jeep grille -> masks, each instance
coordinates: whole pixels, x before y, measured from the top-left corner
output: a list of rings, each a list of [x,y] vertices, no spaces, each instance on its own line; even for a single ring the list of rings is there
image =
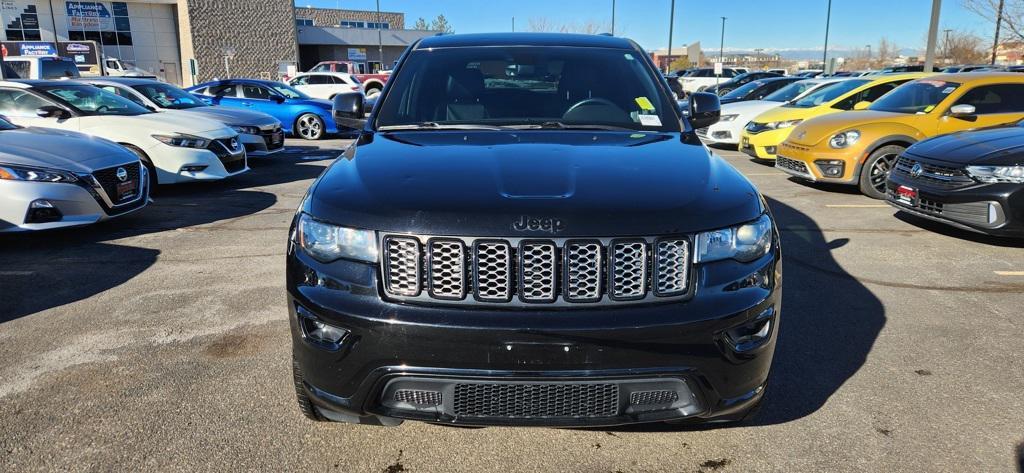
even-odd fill
[[[601,239],[506,239],[385,235],[381,239],[383,287],[386,296],[391,299],[414,302],[514,306],[540,305],[577,306],[670,301],[687,298],[691,292],[691,241],[688,237]]]

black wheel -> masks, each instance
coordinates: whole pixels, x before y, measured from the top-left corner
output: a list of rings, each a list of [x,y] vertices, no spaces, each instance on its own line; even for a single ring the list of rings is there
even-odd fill
[[[884,199],[886,191],[886,181],[899,156],[906,149],[902,146],[896,145],[888,145],[875,150],[867,159],[862,167],[859,179],[859,187],[862,193],[867,196],[876,199]]]
[[[307,140],[319,140],[325,135],[325,128],[324,121],[317,114],[307,113],[298,117],[295,126],[295,134],[300,137]]]
[[[328,420],[321,415],[317,408],[313,404],[307,395],[303,386],[303,378],[301,369],[297,361],[293,360],[293,374],[294,384],[296,392],[298,405],[303,415],[307,418],[314,421],[321,422]]]
[[[146,168],[147,172],[147,178],[146,187],[151,194],[155,190],[155,186],[159,184],[155,167],[148,156],[141,149],[129,144],[121,143],[121,145],[137,156]]]

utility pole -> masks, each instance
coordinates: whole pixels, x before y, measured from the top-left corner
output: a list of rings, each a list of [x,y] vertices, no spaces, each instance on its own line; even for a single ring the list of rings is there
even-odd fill
[[[515,32],[515,18],[513,15],[512,20],[512,32]]]
[[[673,30],[674,18],[675,4],[675,0],[671,0],[670,17],[669,35],[668,54],[668,63],[666,66],[666,73],[670,72],[672,60],[672,52]]]
[[[826,21],[825,41],[824,45],[823,58],[823,73],[827,72],[828,67],[827,62],[827,55],[828,41],[830,25],[830,21],[832,0],[828,0],[828,5]]]
[[[378,36],[379,67],[383,70],[384,66],[383,55],[381,26],[382,26],[380,9],[380,0],[376,0],[376,17]]]
[[[950,29],[945,29],[944,32],[943,57],[943,64],[949,64],[949,41],[950,33],[954,30]]]
[[[995,35],[990,64],[994,65],[996,60],[997,53],[997,49],[999,44],[1000,30],[1003,16],[1004,6],[1004,0],[1000,0],[998,6],[996,25]]]
[[[933,0],[930,25],[928,34],[927,45],[924,67],[924,72],[932,72],[935,61],[935,54],[941,7],[942,0]]]
[[[725,24],[727,17],[721,17],[722,21],[721,33],[720,52],[719,61],[724,68],[724,40]],[[716,85],[720,83],[721,74],[716,74]]]
[[[869,70],[872,66],[871,67],[872,61],[872,46],[869,44],[866,45],[867,51],[867,67]]]
[[[615,33],[615,24],[616,4],[616,0],[612,0],[612,5],[611,26],[611,33],[614,37]]]

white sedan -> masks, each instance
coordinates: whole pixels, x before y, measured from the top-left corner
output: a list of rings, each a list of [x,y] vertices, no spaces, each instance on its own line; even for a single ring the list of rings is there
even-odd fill
[[[784,105],[788,102],[798,99],[814,91],[846,79],[847,78],[829,78],[825,79],[811,79],[795,82],[759,100],[738,102],[721,105],[721,117],[719,122],[707,128],[697,129],[697,134],[704,142],[710,145],[738,145],[743,128],[757,116],[766,111]]]
[[[347,73],[331,72],[308,72],[299,74],[288,81],[289,85],[310,96],[316,98],[331,100],[340,93],[359,92],[364,92],[363,85],[353,76]]]
[[[238,133],[221,123],[204,118],[153,112],[133,102],[93,86],[63,81],[0,81],[0,114],[5,115],[13,124],[75,131],[104,138],[120,144],[136,154],[147,167],[150,184],[170,184],[194,181],[217,180],[249,171],[245,150],[238,138]]]

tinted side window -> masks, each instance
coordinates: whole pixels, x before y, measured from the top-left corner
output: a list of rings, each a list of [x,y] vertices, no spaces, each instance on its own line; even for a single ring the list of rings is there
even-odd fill
[[[957,105],[964,104],[975,106],[977,114],[988,114],[1011,113],[1024,111],[1024,85],[1012,84],[1000,84],[998,85],[981,86],[969,91],[957,101]]]
[[[256,99],[269,100],[271,96],[270,91],[263,87],[254,85],[243,85],[242,90],[244,98]]]
[[[897,82],[892,82],[871,87],[855,94],[833,105],[833,109],[852,110],[857,103],[862,102],[873,102],[905,82],[904,80]]]
[[[301,86],[306,85],[308,84],[309,76],[302,76],[297,78],[296,78],[291,81],[290,85],[295,86]]]
[[[7,115],[13,117],[35,117],[37,108],[53,104],[32,94],[22,90],[12,89],[0,89],[0,114]]]
[[[212,86],[205,92],[209,95],[220,97],[233,97],[237,96],[237,90],[235,84],[229,84],[223,85]]]
[[[6,78],[10,73],[13,77],[12,78],[31,79],[31,65],[29,61],[7,61],[4,61],[5,69],[4,73]]]
[[[80,77],[80,73],[74,63],[69,61],[63,61],[43,60],[41,63],[41,79],[55,79]]]
[[[323,76],[317,75],[319,76],[311,76],[308,83],[311,85],[325,85],[330,83],[330,80],[328,76]]]

